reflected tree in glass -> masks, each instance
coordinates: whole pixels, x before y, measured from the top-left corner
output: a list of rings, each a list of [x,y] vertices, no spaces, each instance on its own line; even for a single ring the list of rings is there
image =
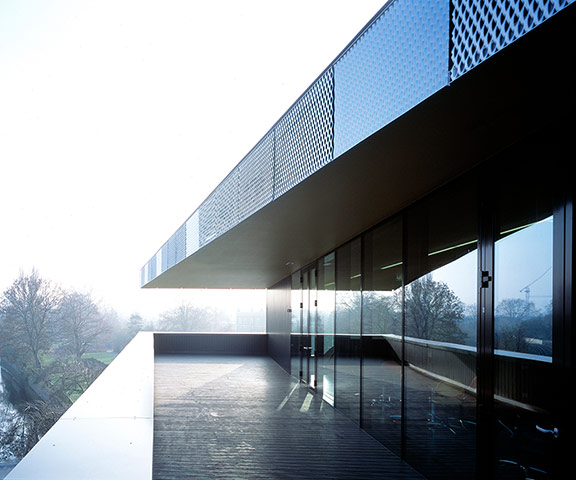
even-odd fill
[[[404,444],[407,460],[428,478],[440,480],[474,478],[476,450],[476,341],[478,224],[476,179],[472,176],[463,178],[458,182],[415,205],[405,215],[405,283],[403,303],[405,324],[404,353]]]
[[[495,349],[507,351],[551,356],[552,328],[552,247],[553,225],[552,216],[544,220],[503,233],[495,244],[496,272]]]
[[[422,277],[411,283],[405,290],[406,335],[410,337],[453,343],[464,343],[466,336],[459,326],[464,317],[464,304],[454,293],[446,283],[433,280],[430,274]]]
[[[350,418],[360,421],[360,390],[361,322],[361,239],[358,238],[339,248],[336,252],[336,281],[335,350],[336,354],[335,365],[335,406]]]

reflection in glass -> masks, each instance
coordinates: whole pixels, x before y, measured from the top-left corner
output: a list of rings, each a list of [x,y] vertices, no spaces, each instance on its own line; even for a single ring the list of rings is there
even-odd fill
[[[405,424],[406,458],[429,479],[451,479],[474,478],[476,435],[476,390],[477,224],[476,195],[473,181],[464,180],[451,188],[431,197],[406,215],[407,247],[406,284],[404,294],[405,346]]]
[[[316,284],[316,268],[311,268],[302,271],[301,280],[302,289],[300,311],[301,309],[300,340],[300,345],[299,349],[300,355],[301,380],[313,388],[316,388],[316,356],[315,352],[316,346],[316,305],[317,301]]]
[[[553,458],[557,448],[556,439],[552,432],[557,423],[550,413],[554,408],[554,375],[552,362],[553,348],[552,338],[553,270],[553,237],[554,227],[553,204],[553,182],[546,180],[546,172],[541,169],[539,163],[530,164],[523,159],[522,164],[510,172],[511,178],[502,178],[499,192],[496,233],[494,248],[494,306],[496,446],[495,462],[498,479],[506,479],[525,472],[529,478],[547,479],[554,465]]]
[[[362,339],[363,345],[362,368],[362,427],[399,456],[401,453],[402,377],[402,326],[401,306],[402,266],[402,220],[395,220],[368,232],[364,237],[364,258],[362,306]]]
[[[308,271],[309,284],[308,301],[308,332],[309,338],[308,342],[309,346],[308,355],[308,384],[315,388],[317,387],[317,355],[316,353],[317,347],[317,291],[316,276],[317,272],[315,268]]]
[[[317,361],[317,376],[318,374],[317,386],[318,390],[322,392],[322,398],[331,405],[334,405],[334,383],[335,379],[334,372],[335,355],[334,328],[335,302],[335,254],[332,253],[319,260],[318,265],[317,298],[318,298],[317,315],[317,330],[315,354]]]
[[[552,250],[553,220],[551,216],[538,222],[502,233],[495,245],[496,270],[495,297],[495,339],[496,349],[551,357],[552,351]]]
[[[301,343],[301,309],[300,307],[302,300],[301,282],[300,277],[301,273],[298,271],[292,275],[290,317],[291,321],[290,332],[290,345],[291,367],[291,374],[299,378],[301,369],[300,349]]]
[[[310,380],[310,350],[311,346],[310,329],[310,278],[309,271],[304,271],[301,276],[302,280],[302,293],[300,339],[301,376],[301,380],[309,384]]]
[[[361,333],[360,329],[361,319],[361,241],[359,238],[336,250],[336,315],[335,319],[336,331],[335,347],[336,355],[336,387],[335,405],[346,415],[359,422],[360,418],[360,377]]]

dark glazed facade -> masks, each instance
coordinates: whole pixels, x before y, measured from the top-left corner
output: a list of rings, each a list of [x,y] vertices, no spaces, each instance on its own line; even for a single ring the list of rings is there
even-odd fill
[[[530,478],[541,479],[560,478],[569,428],[574,414],[562,389],[573,376],[570,347],[565,340],[572,337],[571,296],[573,180],[565,175],[570,161],[564,152],[570,147],[571,120],[559,117],[542,129],[530,133],[486,162],[302,269],[270,291],[270,298],[277,298],[281,289],[286,303],[269,303],[269,318],[292,308],[291,333],[275,339],[275,345],[292,352],[291,373],[430,479],[495,478]],[[334,274],[324,274],[328,265]]]

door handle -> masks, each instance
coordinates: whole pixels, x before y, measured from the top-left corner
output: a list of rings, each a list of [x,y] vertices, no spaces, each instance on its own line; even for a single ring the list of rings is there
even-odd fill
[[[490,283],[492,279],[491,274],[490,276],[489,271],[482,271],[481,274],[481,288],[488,288]]]
[[[555,437],[553,438],[558,438],[559,436],[559,432],[558,428],[548,429],[543,428],[537,425],[536,424],[536,429],[540,432],[546,434],[551,434]]]

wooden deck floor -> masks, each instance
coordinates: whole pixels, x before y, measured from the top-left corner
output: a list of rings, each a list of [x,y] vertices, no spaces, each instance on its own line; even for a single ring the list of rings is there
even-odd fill
[[[330,480],[349,479],[422,480],[421,476],[349,420],[298,383],[271,359],[266,357],[193,356],[189,355],[158,355],[155,361],[155,404],[153,474],[154,480],[217,479],[235,480],[318,479]]]

